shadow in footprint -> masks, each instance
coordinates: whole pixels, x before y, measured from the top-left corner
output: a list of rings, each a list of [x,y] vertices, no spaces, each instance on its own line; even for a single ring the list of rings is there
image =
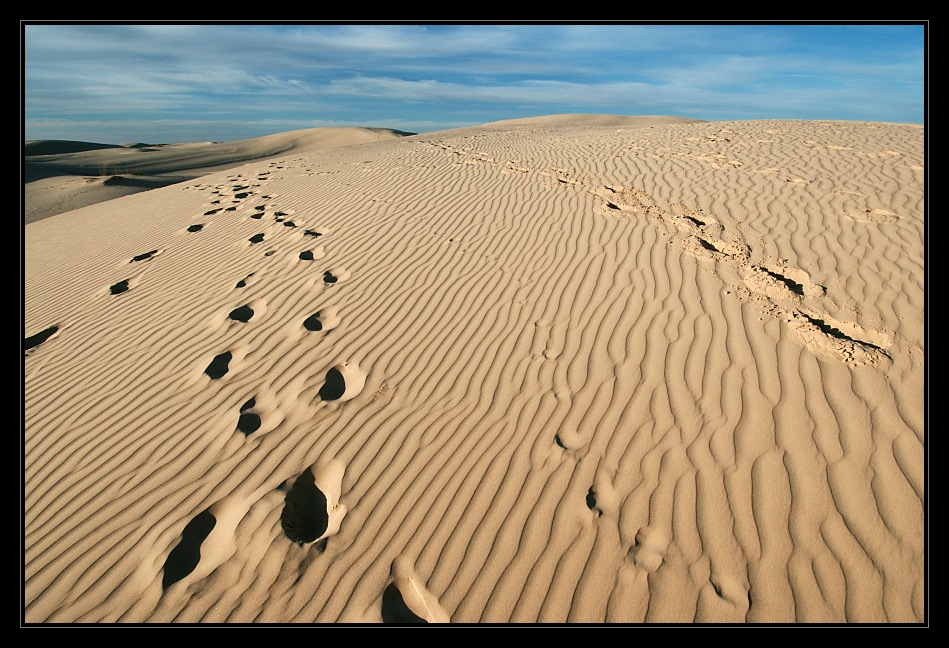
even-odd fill
[[[702,221],[698,219],[691,216],[685,215],[684,218],[690,221],[694,224],[699,227],[704,227],[706,224]]]
[[[322,236],[322,234],[313,230],[308,229],[304,231],[304,235],[313,237],[317,237]]]
[[[304,251],[299,254],[300,261],[301,260],[303,260],[310,261],[314,259],[314,255],[312,251]]]
[[[57,326],[52,326],[40,332],[28,337],[24,341],[24,350],[27,351],[36,347],[44,343],[59,330]]]
[[[320,319],[320,313],[318,312],[305,319],[303,325],[306,330],[311,331],[319,331],[323,329],[323,325]]]
[[[707,241],[699,237],[697,237],[700,244],[707,250],[714,252],[719,252],[719,250],[713,245]]]
[[[248,276],[238,282],[237,283],[235,287],[237,288],[241,288],[246,287],[247,283],[246,282],[247,279],[251,277],[255,273],[250,273]]]
[[[323,281],[328,284],[333,284],[337,282],[338,278],[329,271],[325,271]]]
[[[804,314],[804,316],[811,324],[815,326],[824,333],[838,339],[865,346],[876,350],[889,357],[881,347],[868,342],[856,339],[844,333],[838,328],[827,323],[823,320]]]
[[[254,407],[256,403],[255,398],[250,398],[240,409],[241,413],[236,428],[246,436],[251,434],[259,429],[261,425],[261,419],[258,413],[247,411]]]
[[[253,309],[246,305],[244,305],[231,311],[228,316],[232,320],[239,321],[245,323],[249,321],[253,317],[254,313]]]
[[[326,495],[315,485],[313,472],[308,468],[297,479],[286,496],[284,509],[281,514],[281,523],[285,533],[292,541],[300,543],[310,543],[321,537],[328,530],[329,520]]]
[[[205,372],[211,379],[219,379],[227,373],[229,369],[229,363],[232,358],[232,354],[229,352],[225,352],[215,357],[205,370]]]
[[[595,512],[598,516],[602,516],[602,511],[597,508],[597,504],[596,495],[594,490],[592,486],[591,485],[586,496],[586,504],[589,509]]]
[[[264,239],[264,235],[263,233],[259,233],[254,235],[248,239],[252,244],[255,244],[263,241]]]
[[[202,224],[196,224],[189,226],[187,229],[188,232],[197,232],[204,228]]]
[[[427,624],[428,622],[414,613],[405,602],[403,597],[400,591],[394,582],[388,585],[384,591],[382,599],[382,617],[384,623],[403,624]]]
[[[251,434],[259,429],[261,425],[261,419],[258,414],[251,412],[245,412],[240,414],[237,426],[237,429],[246,436]]]
[[[152,257],[153,255],[157,254],[158,250],[157,249],[149,252],[138,255],[134,257],[130,260],[130,264],[132,262],[144,261]]]
[[[163,569],[162,587],[165,589],[192,573],[199,563],[201,555],[200,546],[214,528],[216,520],[209,510],[205,510],[190,521],[183,530],[181,540],[168,556]]]
[[[804,296],[804,286],[783,275],[772,271],[767,268],[762,268],[768,275],[777,280],[782,282],[794,293],[801,296]]]
[[[124,280],[112,285],[109,289],[112,295],[123,293],[129,289],[129,280]]]
[[[326,382],[320,389],[319,394],[322,400],[329,401],[337,400],[343,396],[346,388],[344,376],[339,370],[334,367],[327,372]]]

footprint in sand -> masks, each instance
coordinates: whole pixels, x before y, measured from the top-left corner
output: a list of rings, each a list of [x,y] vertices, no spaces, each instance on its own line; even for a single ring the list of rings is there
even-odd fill
[[[247,303],[232,310],[227,314],[227,319],[243,323],[247,323],[255,316],[262,314],[266,311],[266,301],[262,299],[253,299]]]
[[[193,233],[201,231],[204,227],[204,224],[193,224],[187,228],[187,231]]]
[[[603,515],[603,511],[597,506],[596,493],[593,486],[591,486],[588,491],[586,498],[586,504],[589,509],[595,513],[598,517]]]
[[[742,269],[744,276],[744,283],[754,293],[765,296],[772,300],[779,300],[796,299],[802,297],[820,297],[826,294],[826,288],[811,281],[809,276],[806,272],[790,268],[783,268],[779,270],[772,270],[765,266],[746,264]]]
[[[586,504],[589,509],[595,513],[598,518],[606,514],[615,515],[618,511],[620,502],[620,498],[608,473],[602,471],[598,471],[593,483],[589,488],[586,497]]]
[[[583,447],[586,443],[582,436],[575,429],[562,430],[555,435],[555,443],[566,452],[571,453]]]
[[[885,333],[868,330],[855,324],[836,320],[826,315],[796,310],[787,315],[786,323],[793,334],[802,345],[816,353],[842,361],[852,367],[863,366],[879,366],[887,363],[892,360],[887,351],[892,341]]]
[[[348,401],[357,396],[365,386],[366,375],[356,363],[344,362],[333,367],[327,372],[326,381],[319,391],[320,398],[325,401]]]
[[[297,259],[291,259],[290,264],[291,266],[299,261],[307,262],[324,258],[326,256],[326,252],[322,246],[318,246],[307,250],[305,250],[299,253]],[[326,277],[324,272],[324,282]]]
[[[201,553],[200,548],[216,525],[216,520],[210,510],[205,510],[197,515],[185,526],[179,542],[169,554],[164,565],[163,572],[162,587],[165,589],[192,573],[200,561]]]
[[[258,412],[253,409],[256,404],[256,400],[253,396],[240,407],[240,414],[237,425],[238,430],[247,436],[258,430],[261,426],[261,418]]]
[[[229,364],[233,357],[232,353],[228,351],[220,354],[215,357],[204,371],[204,373],[213,379],[219,379],[228,373],[229,369]]]
[[[248,239],[251,244],[256,244],[262,242],[264,239],[264,233],[259,233],[254,235]]]
[[[391,580],[384,590],[381,600],[381,613],[383,622],[391,624],[441,624],[450,622],[450,616],[437,599],[422,583],[407,560],[400,557],[393,563]]]
[[[254,314],[254,310],[247,305],[244,305],[233,310],[228,314],[229,319],[245,323],[249,322]]]
[[[24,351],[28,352],[46,342],[57,335],[60,329],[58,325],[53,325],[33,335],[29,336],[24,339]]]
[[[780,273],[771,270],[763,266],[757,268],[765,273],[765,274],[783,284],[794,294],[800,296],[805,296],[804,285],[795,281],[791,278]]]
[[[134,256],[129,262],[131,263],[145,261],[150,259],[160,254],[162,250],[156,249],[145,253]]]
[[[323,273],[323,281],[327,284],[335,284],[340,281],[344,281],[350,277],[350,273],[342,268],[334,268]]]
[[[180,541],[170,552],[163,567],[162,586],[164,590],[179,582],[189,584],[205,578],[234,554],[236,550],[235,529],[246,513],[246,507],[236,500],[227,498],[216,503],[193,518],[183,530]]]
[[[281,523],[284,531],[289,539],[301,545],[319,543],[321,547],[325,545],[325,540],[339,532],[342,521],[348,510],[345,504],[339,502],[342,481],[345,471],[345,465],[336,458],[314,464],[302,472],[297,478],[286,495],[284,508],[281,514]]]
[[[647,526],[640,529],[637,533],[635,539],[635,544],[629,551],[629,555],[635,565],[649,572],[655,572],[661,565],[667,552],[669,543],[669,537],[666,531],[660,528]]]
[[[326,307],[304,319],[303,325],[307,331],[327,331],[331,330],[337,326],[340,320],[338,308],[334,307]]]
[[[846,211],[844,215],[854,221],[866,223],[891,223],[897,221],[898,217],[896,213],[890,210],[879,208],[873,209],[858,209]]]
[[[121,281],[114,284],[109,287],[109,292],[114,295],[120,294],[125,292],[130,289],[130,280],[126,279]]]
[[[749,597],[749,593],[750,587],[745,579],[730,575],[713,572],[709,578],[709,583],[715,593],[719,598],[735,607],[739,608],[746,612],[750,602]]]
[[[252,276],[253,278],[254,273],[250,273],[243,279],[238,282],[235,286],[235,288],[243,288],[247,286],[248,284],[248,278],[249,280]]]
[[[245,189],[249,189],[252,187],[249,185],[241,185],[236,187],[232,187],[232,191],[234,191],[235,202],[239,200],[243,200],[251,195],[251,191],[245,191]]]

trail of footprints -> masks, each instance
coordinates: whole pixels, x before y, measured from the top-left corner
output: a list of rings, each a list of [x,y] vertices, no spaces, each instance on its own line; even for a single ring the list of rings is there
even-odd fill
[[[235,531],[252,503],[228,496],[202,511],[186,524],[177,543],[168,554],[162,569],[162,589],[186,587],[206,577],[236,552]],[[330,537],[338,533],[348,508],[340,500],[345,465],[337,459],[317,462],[283,485],[286,495],[280,523],[287,539],[301,546],[310,545],[322,551]],[[260,192],[261,183],[268,180],[269,170],[249,179],[240,174],[228,177],[229,182],[215,186],[199,185],[188,189],[209,190],[215,198],[197,221],[186,227],[180,234],[199,237],[216,218],[230,218],[248,198],[257,196],[268,202],[273,197]],[[389,584],[379,604],[384,621],[393,623],[426,622],[431,618],[430,603],[424,603],[415,613],[421,590],[416,577],[406,577]],[[356,398],[365,386],[366,374],[356,363],[340,362],[328,369],[317,397],[322,401],[343,402]],[[250,437],[266,429],[265,412],[261,410],[256,395],[247,399],[239,408],[235,432]],[[327,333],[339,325],[341,319],[338,307],[327,305],[303,319],[299,324],[305,331]],[[236,305],[226,316],[226,321],[251,327],[266,311],[265,301],[257,299]],[[207,380],[223,380],[233,369],[239,353],[233,348],[216,354],[202,371]],[[300,226],[290,212],[276,209],[269,203],[254,206],[248,217],[253,221],[269,218],[289,231]],[[57,324],[24,338],[24,351],[28,355],[61,333],[63,325]],[[322,271],[322,285],[332,289],[351,274],[341,267]],[[136,275],[120,280],[108,287],[108,295],[117,296],[134,289],[139,282]],[[153,249],[128,259],[129,264],[150,263],[165,250]],[[296,262],[315,261],[325,256],[322,247],[299,252]],[[265,231],[250,236],[245,245],[251,249],[269,239]],[[257,278],[253,272],[238,280],[233,289],[238,290],[248,287]],[[317,240],[325,234],[321,230],[304,228],[303,238]],[[448,615],[443,613],[436,620],[447,623]],[[405,595],[399,593],[399,586],[411,588]],[[264,256],[271,256],[275,250],[268,250]]]
[[[892,342],[885,333],[867,329],[854,323],[839,321],[806,305],[822,299],[827,294],[824,287],[813,282],[805,271],[779,263],[769,266],[753,263],[751,259],[751,249],[736,236],[730,237],[723,224],[713,217],[679,204],[659,205],[657,200],[640,190],[606,185],[601,192],[593,192],[605,201],[597,210],[601,215],[649,218],[678,230],[676,240],[683,251],[702,261],[731,266],[742,278],[742,284],[729,286],[726,294],[732,291],[757,305],[765,313],[784,322],[797,342],[816,354],[843,362],[851,366],[884,366],[890,359],[887,350]]]
[[[582,188],[604,201],[597,211],[600,215],[650,218],[677,229],[678,243],[685,252],[703,261],[726,264],[739,271],[743,278],[743,285],[728,287],[742,297],[756,304],[767,314],[784,322],[796,341],[814,353],[854,366],[884,366],[890,359],[887,350],[892,341],[885,333],[866,329],[854,323],[838,321],[826,314],[804,306],[804,300],[818,300],[826,294],[826,288],[811,281],[807,272],[780,264],[771,267],[752,263],[750,248],[737,237],[727,241],[725,227],[716,219],[676,203],[661,208],[657,200],[640,190],[606,185],[600,191],[588,189],[594,183],[589,175],[574,173],[567,169],[552,167],[539,173],[548,178],[547,187]],[[439,141],[429,141],[429,145],[457,158],[459,164],[487,163],[504,166],[508,171],[529,172],[531,167],[521,167],[517,161],[499,160],[474,149],[453,147]],[[844,216],[853,220],[871,223],[888,223],[896,220],[896,214],[886,208],[847,211]],[[727,166],[742,166],[732,160],[709,160]],[[788,182],[805,182],[789,178]],[[720,141],[715,135],[709,141]]]
[[[657,200],[640,190],[606,185],[601,191],[586,190],[603,201],[595,212],[603,216],[649,218],[676,229],[675,240],[683,251],[704,262],[725,264],[738,271],[742,284],[726,287],[726,294],[732,291],[757,305],[767,314],[783,320],[798,342],[813,352],[855,367],[863,365],[879,366],[890,360],[886,350],[891,342],[885,334],[865,329],[855,324],[838,321],[805,305],[805,301],[812,303],[826,297],[826,288],[812,281],[805,271],[782,264],[764,265],[752,263],[750,248],[737,237],[729,237],[723,225],[715,218],[679,204],[660,206]],[[663,563],[669,544],[669,531],[661,527],[646,526],[639,529],[627,552],[627,565],[647,573],[655,572]],[[608,479],[600,474],[585,494],[584,503],[596,521],[609,511],[611,520],[617,513],[617,495]],[[564,428],[555,433],[551,447],[553,453],[579,460],[586,451],[589,441],[578,430]],[[740,581],[717,575],[710,582],[717,595],[737,607],[748,603],[748,587]],[[589,187],[589,179],[584,176],[574,177],[565,169],[552,168],[543,173],[551,178],[550,187]]]
[[[539,172],[550,179],[546,186],[584,188],[605,202],[596,210],[602,215],[646,217],[674,227],[678,233],[677,240],[683,251],[703,261],[726,264],[738,270],[743,278],[743,285],[728,287],[742,297],[756,304],[767,314],[783,321],[797,342],[814,353],[854,366],[884,366],[890,359],[887,350],[892,342],[885,333],[866,329],[854,323],[838,321],[827,314],[810,309],[802,303],[806,300],[818,300],[826,294],[825,288],[811,281],[806,271],[778,264],[771,267],[751,263],[751,249],[736,237],[727,241],[724,226],[716,219],[678,204],[661,207],[655,199],[641,190],[607,185],[598,191],[587,189],[594,183],[590,175],[574,173],[567,169],[552,167]],[[429,145],[442,150],[462,164],[488,163],[502,166],[508,172],[531,172],[531,167],[522,167],[519,162],[494,158],[483,152],[464,147],[460,148],[429,140]],[[849,210],[844,216],[853,220],[871,223],[888,223],[897,220],[896,214],[888,209]],[[740,163],[718,156],[705,160],[717,166],[739,167]],[[708,142],[729,141],[719,136],[708,136]],[[801,179],[789,178],[788,182],[805,183]]]
[[[752,250],[737,236],[729,236],[723,224],[713,217],[679,204],[660,205],[656,199],[641,190],[605,185],[600,191],[585,189],[602,200],[595,213],[606,217],[647,218],[676,229],[675,240],[682,250],[703,262],[729,265],[741,278],[741,285],[727,285],[725,293],[733,292],[758,305],[764,313],[784,321],[796,341],[812,352],[854,366],[881,366],[890,360],[887,349],[891,342],[884,333],[868,330],[853,323],[841,322],[808,306],[826,297],[826,288],[812,281],[805,271],[782,264],[756,264],[751,261]],[[627,551],[626,565],[647,574],[657,571],[663,563],[670,543],[669,530],[658,526],[644,526],[638,530]],[[600,474],[587,491],[584,502],[596,521],[609,511],[611,522],[617,514],[617,496],[611,483]],[[710,583],[717,595],[737,608],[749,605],[748,583],[719,574],[711,576]],[[575,429],[563,429],[554,434],[553,452],[579,460],[589,442]],[[551,177],[550,187],[589,188],[590,182],[586,176],[574,177],[568,170],[552,168],[542,174]]]
[[[348,508],[339,502],[345,466],[336,459],[309,466],[288,485],[280,523],[287,538],[301,546],[314,545],[321,551],[329,538],[337,533]],[[209,557],[205,555],[207,544],[225,544],[233,542],[233,529],[215,539],[218,520],[212,508],[197,515],[185,528],[179,542],[169,555],[164,566],[163,588],[167,589],[182,581],[190,583],[209,573],[234,552],[211,549]],[[356,363],[342,362],[328,369],[323,386],[319,391],[319,400],[344,402],[356,397],[365,385],[365,374]],[[261,433],[265,416],[254,394],[240,407],[235,431],[247,437]],[[299,325],[309,332],[329,332],[340,323],[340,314],[335,306],[325,306],[301,321]],[[227,315],[227,320],[243,325],[253,325],[265,310],[264,300],[252,300],[234,307]],[[202,372],[212,381],[221,380],[231,372],[236,353],[232,350],[225,350],[215,356]],[[250,220],[262,220],[270,211],[270,217],[289,231],[298,227],[290,212],[275,209],[269,203],[255,206],[249,216]],[[334,268],[323,272],[322,279],[325,286],[330,287],[349,276],[346,271]],[[241,184],[231,186],[236,203],[252,194],[255,185]],[[298,261],[313,261],[325,255],[321,247],[298,253]],[[251,247],[268,240],[268,234],[261,232],[250,237],[247,242]],[[255,276],[253,272],[236,282],[235,290],[246,288]],[[306,228],[303,237],[317,239],[324,233]],[[207,211],[204,216],[214,216],[220,209]],[[224,187],[216,187],[216,193],[221,193]],[[274,251],[268,250],[264,256],[269,256]]]
[[[347,511],[346,505],[340,502],[345,465],[336,458],[311,465],[294,478],[284,483],[285,498],[281,516],[281,527],[287,539],[301,546],[312,546],[318,551],[325,550],[328,539],[338,533]],[[232,555],[236,525],[248,508],[247,503],[234,503],[225,499],[197,515],[185,527],[178,543],[169,554],[164,566],[162,584],[164,590],[181,583],[187,585],[204,578]],[[431,615],[431,594],[419,605],[421,589],[416,578],[389,583],[380,605],[383,622],[391,623],[448,622],[448,614]],[[365,386],[366,374],[356,363],[340,362],[327,370],[318,398],[327,402],[345,402],[358,396]],[[239,409],[236,431],[250,438],[266,427],[255,395],[246,400]],[[302,320],[300,324],[306,331],[327,333],[337,327],[341,320],[339,308],[328,304]],[[235,306],[228,314],[227,320],[243,325],[252,325],[266,307],[260,299]],[[229,374],[234,357],[232,350],[225,350],[214,357],[203,371],[209,380],[220,380]],[[321,279],[325,286],[332,287],[349,278],[350,273],[341,267],[323,271]],[[290,212],[275,209],[269,217],[289,230],[299,227]],[[299,252],[297,260],[303,262],[315,261],[325,256],[322,247]],[[262,220],[269,215],[270,205],[256,205],[248,217],[252,220]],[[235,202],[250,195],[254,187],[242,184],[233,187]],[[250,236],[246,243],[252,247],[269,240],[265,231]],[[255,277],[253,272],[235,283],[236,290],[246,288]],[[323,236],[323,232],[313,229],[303,229],[303,236],[315,240]],[[235,209],[231,207],[210,210],[202,216],[212,216]],[[231,516],[223,526],[219,516],[223,513]],[[402,602],[393,613],[394,598]],[[408,588],[405,595],[399,593],[399,585]],[[201,228],[188,229],[197,233],[206,223],[201,223]],[[274,254],[269,249],[264,256]]]

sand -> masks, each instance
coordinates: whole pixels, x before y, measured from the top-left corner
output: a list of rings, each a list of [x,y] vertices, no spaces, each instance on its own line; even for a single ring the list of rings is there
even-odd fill
[[[24,226],[23,619],[24,624],[396,624],[921,624],[926,623],[925,128],[905,124],[784,120],[701,122],[672,118],[563,115],[424,134],[269,151],[246,162],[253,140],[231,148],[229,168],[34,220]],[[158,170],[173,175],[193,163],[178,161]],[[109,149],[87,152],[107,164]]]
[[[394,138],[407,134],[390,129],[347,127],[307,129],[230,142],[202,142],[175,144],[149,144],[137,142],[114,145],[70,140],[37,140],[24,142],[24,182],[25,223],[112,199],[178,183],[206,175],[216,170],[229,169],[242,162],[269,158],[279,154],[326,149]]]

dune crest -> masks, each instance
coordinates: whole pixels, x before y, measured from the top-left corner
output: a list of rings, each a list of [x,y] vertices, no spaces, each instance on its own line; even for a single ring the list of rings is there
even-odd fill
[[[197,142],[152,145],[137,143],[115,145],[63,140],[39,140],[25,142],[23,149],[25,160],[25,214],[27,223],[97,203],[190,180],[217,170],[233,168],[247,162],[295,152],[299,153],[387,140],[411,134],[389,129],[349,127],[324,127],[292,131],[231,142]]]

